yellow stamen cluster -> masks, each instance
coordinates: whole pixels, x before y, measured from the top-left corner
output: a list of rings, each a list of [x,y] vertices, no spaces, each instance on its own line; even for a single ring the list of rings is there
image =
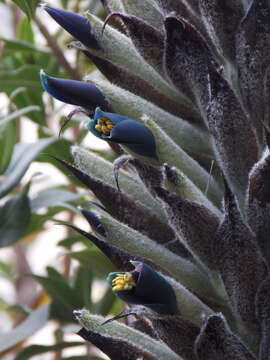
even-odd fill
[[[112,281],[112,290],[115,291],[131,290],[132,288],[136,286],[136,283],[133,278],[131,274],[126,273],[124,274],[118,274]]]
[[[114,126],[112,122],[107,118],[106,117],[102,117],[97,120],[97,125],[96,123],[95,128],[97,131],[106,135],[108,135],[113,128]]]

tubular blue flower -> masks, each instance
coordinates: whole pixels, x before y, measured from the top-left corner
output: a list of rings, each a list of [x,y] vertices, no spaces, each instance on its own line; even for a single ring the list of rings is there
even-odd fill
[[[150,308],[160,314],[174,314],[178,312],[176,301],[176,297],[173,289],[166,279],[150,267],[142,262],[136,261],[131,261],[135,268],[132,272],[114,272],[109,274],[107,280],[115,294],[122,300],[128,303],[133,304],[143,305]]]
[[[112,142],[115,142],[122,145],[134,153],[140,155],[157,159],[155,139],[150,129],[145,125],[127,117],[117,114],[102,111],[100,108],[97,108],[92,119],[88,122],[87,127],[89,131],[99,138],[105,140]]]
[[[53,97],[65,103],[80,106],[87,109],[92,111],[98,106],[99,106],[105,109],[109,109],[109,104],[105,97],[99,89],[91,83],[65,79],[57,78],[46,75],[44,71],[40,70],[40,76],[41,82],[43,89],[49,93]]]
[[[87,18],[83,16],[79,15],[75,13],[60,9],[53,8],[46,5],[44,8],[47,13],[63,28],[76,39],[78,40],[87,47],[97,50],[100,50],[101,48],[93,32],[89,22]]]

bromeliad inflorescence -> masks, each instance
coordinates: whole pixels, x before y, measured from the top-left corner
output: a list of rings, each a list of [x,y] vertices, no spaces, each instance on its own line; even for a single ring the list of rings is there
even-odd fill
[[[97,218],[89,213],[84,213],[97,237],[85,232],[79,231],[96,244],[112,261],[117,268],[128,271],[111,273],[108,278],[112,291],[127,304],[142,305],[154,311],[135,313],[141,322],[141,339],[132,343],[131,355],[127,356],[127,345],[139,331],[134,331],[131,336],[126,335],[133,325],[126,327],[121,343],[123,352],[119,355],[119,332],[107,332],[110,325],[97,328],[90,320],[82,323],[81,335],[87,340],[95,343],[113,359],[122,360],[143,358],[175,360],[214,360],[219,359],[268,360],[270,351],[269,332],[270,256],[269,235],[270,227],[269,180],[269,148],[264,156],[262,150],[265,146],[264,133],[269,133],[270,55],[270,8],[268,0],[186,1],[153,0],[149,1],[103,0],[108,16],[105,23],[94,15],[79,16],[66,11],[45,7],[46,11],[67,31],[82,43],[76,46],[97,66],[103,76],[93,78],[94,84],[42,76],[42,83],[46,91],[59,100],[87,109],[89,131],[102,140],[118,143],[135,158],[131,163],[140,180],[129,173],[123,175],[123,193],[118,192],[111,184],[112,163],[80,147],[73,148],[73,154],[77,167],[64,163],[67,168],[93,192],[103,206],[104,224],[98,224]],[[155,353],[158,344],[145,335],[149,330],[144,321],[145,316],[151,323],[156,337],[167,347],[165,353]],[[144,260],[157,266],[168,278],[141,262],[133,262],[135,269],[130,272],[129,258]],[[226,180],[224,209],[221,204],[223,184],[218,171],[212,171],[213,160]],[[171,177],[158,166],[163,161],[175,166],[175,176]],[[121,18],[117,29],[108,25],[108,19]],[[140,161],[141,156],[150,158],[150,166]],[[142,120],[146,114],[151,131]],[[145,356],[148,344],[152,350]],[[103,323],[103,318],[94,320]]]

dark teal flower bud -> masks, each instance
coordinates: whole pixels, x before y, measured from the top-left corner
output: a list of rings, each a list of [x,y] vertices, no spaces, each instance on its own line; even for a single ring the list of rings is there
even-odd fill
[[[97,108],[94,115],[93,119],[90,120],[87,125],[88,130],[96,136],[104,140],[118,143],[124,146],[132,152],[136,154],[157,159],[155,139],[150,129],[142,123],[121,115],[102,111],[100,108]]]
[[[106,237],[106,232],[98,216],[93,212],[88,210],[82,209],[80,209],[80,210],[82,214],[85,218],[94,231],[103,236]]]
[[[97,50],[101,49],[99,44],[93,32],[89,22],[87,18],[83,16],[79,15],[75,13],[60,9],[53,8],[46,5],[44,8],[47,13],[63,28],[76,39],[78,40],[87,47]]]
[[[40,73],[41,82],[43,89],[49,93],[53,97],[65,103],[80,106],[87,109],[92,111],[98,106],[99,106],[105,109],[109,109],[109,105],[105,97],[99,89],[91,83],[87,82],[57,78],[46,75],[42,69]]]
[[[147,265],[142,262],[136,261],[131,261],[135,268],[132,272],[114,272],[109,274],[107,279],[112,289],[119,298],[127,303],[134,304],[143,305],[150,308],[160,314],[173,314],[177,313],[176,297],[172,287],[164,277]]]

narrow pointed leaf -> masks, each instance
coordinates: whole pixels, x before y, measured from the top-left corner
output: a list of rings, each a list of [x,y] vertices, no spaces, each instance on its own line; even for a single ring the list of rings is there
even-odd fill
[[[14,2],[27,16],[29,20],[34,16],[35,12],[36,9],[39,3],[39,1],[37,0],[27,0],[29,1],[21,0],[14,0]]]
[[[0,118],[0,133],[2,130],[2,126],[6,125],[9,122],[30,112],[35,111],[40,111],[40,107],[38,106],[33,105],[31,106],[27,106],[12,113],[8,115],[3,118]]]
[[[9,53],[11,54],[15,52],[30,53],[36,53],[41,55],[45,55],[50,54],[50,50],[46,48],[32,43],[24,40],[17,40],[19,39],[13,40],[4,37],[0,37],[1,41],[5,42],[5,53]]]
[[[0,248],[11,245],[18,241],[18,240],[24,236],[30,223],[31,214],[30,203],[27,193],[26,194],[25,190],[20,194],[16,195],[12,197],[3,204],[0,208],[0,216],[1,220],[0,229]]]
[[[98,179],[110,185],[116,186],[116,184],[113,175],[113,167],[112,163],[106,160],[100,156],[83,148],[75,145],[72,149],[72,154],[74,158],[76,166],[81,170],[90,176]],[[137,201],[139,201],[143,204],[151,211],[156,214],[160,217],[164,217],[164,212],[162,208],[158,207],[158,202],[152,198],[148,191],[142,187],[140,183],[135,179],[133,175],[125,171],[121,170],[119,173],[119,183],[121,190]],[[108,176],[109,173],[112,176]]]
[[[70,318],[70,313],[74,307],[82,306],[82,300],[79,294],[75,293],[71,287],[68,284],[64,278],[60,279],[55,277],[49,277],[34,275],[29,275],[34,279],[40,283],[48,295],[61,306],[63,313],[67,311],[67,318],[71,319]]]
[[[48,138],[42,139],[33,144],[27,143],[16,144],[14,152],[11,161],[8,167],[2,176],[4,177],[4,181],[0,185],[0,197],[4,196],[14,188],[19,182],[25,173],[27,169],[30,164],[39,154],[42,151],[49,145],[56,141],[56,138]]]
[[[130,69],[133,73],[137,74],[144,79],[151,85],[158,88],[161,93],[176,100],[179,96],[178,92],[165,81],[151,66],[147,64],[139,54],[130,39],[113,28],[109,25],[107,25],[103,33],[103,25],[102,21],[92,14],[88,14],[88,19],[93,27],[98,40],[104,50],[103,54],[93,53],[96,55],[103,57],[108,60],[125,68],[126,67]]]
[[[164,222],[160,221],[157,216],[148,212],[147,208],[135,202],[122,192],[120,192],[113,187],[90,176],[65,161],[58,159],[62,164],[86,186],[92,191],[105,207],[110,214],[120,221],[145,234],[159,243],[167,242],[175,238],[175,235],[171,228]]]
[[[104,277],[108,272],[115,271],[115,266],[100,252],[95,248],[91,247],[92,248],[79,251],[70,251],[65,254],[70,258],[78,261],[80,266],[81,266],[89,272],[94,272],[95,276],[99,276]],[[90,292],[88,292],[88,304],[90,299]],[[79,292],[78,292],[82,298],[83,293]],[[85,307],[88,308],[85,304],[84,304]]]
[[[7,168],[9,164],[14,150],[14,146],[16,145],[17,131],[16,123],[14,122],[9,122],[1,131],[0,136],[1,140],[0,145],[1,158],[0,159],[0,173],[3,174]]]
[[[81,346],[84,344],[81,342],[60,342],[54,345],[31,345],[27,347],[26,347],[21,351],[19,353],[14,359],[15,360],[27,360],[36,355],[44,354],[50,352],[54,352],[68,348],[73,347]]]
[[[65,203],[75,201],[80,199],[84,197],[87,193],[76,193],[66,190],[59,188],[51,188],[46,190],[39,193],[38,194],[35,198],[31,199],[31,208],[33,212],[37,211],[38,209],[57,206],[60,206]]]
[[[134,45],[145,60],[148,63],[161,74],[164,72],[162,59],[163,55],[164,39],[163,33],[135,16],[118,13],[112,13],[106,21],[110,20],[113,17],[120,17],[123,21],[127,29],[129,37],[130,37]]]
[[[84,328],[89,331],[94,333],[98,331],[100,341],[107,345],[106,347],[110,352],[110,348],[108,345],[108,338],[112,341],[116,340],[116,344],[123,342],[127,344],[131,349],[135,350],[143,356],[150,360],[166,358],[168,360],[181,360],[181,357],[174,353],[170,348],[146,335],[123,324],[118,322],[114,322],[101,326],[105,319],[100,316],[90,314],[87,310],[81,310],[74,313],[77,319]],[[113,357],[114,360],[118,359],[117,357]],[[131,357],[132,360],[135,358]]]
[[[84,52],[85,55],[89,58],[108,80],[116,85],[134,93],[136,95],[143,97],[150,102],[151,102],[168,112],[192,122],[201,122],[199,116],[190,105],[179,101],[177,102],[169,97],[159,92],[159,90],[153,87],[142,78],[128,70],[105,59],[98,57],[83,49],[82,50],[80,45],[76,43],[72,43],[71,46]]]
[[[30,315],[19,325],[9,332],[5,333],[1,333],[0,342],[0,353],[8,349],[26,339],[35,333],[43,327],[47,322],[49,314],[49,305],[47,304],[34,311],[32,311]]]
[[[41,91],[41,89],[38,75],[40,70],[40,67],[36,65],[31,65],[27,64],[13,70],[3,71],[0,72],[1,90],[7,92],[13,91],[19,87],[25,87],[32,90],[37,91]]]
[[[93,331],[82,328],[77,334],[85,340],[85,341],[89,342],[100,349],[104,353],[112,360],[137,360],[140,356],[145,354],[140,351],[129,344],[126,341],[105,336],[100,334],[100,331]],[[153,360],[153,357],[146,357],[147,360]]]
[[[64,225],[69,227],[77,232],[84,237],[88,239],[102,251],[110,260],[115,266],[117,268],[123,271],[129,271],[133,268],[130,262],[130,260],[138,261],[141,259],[138,257],[129,255],[129,254],[121,250],[117,247],[104,240],[102,240],[92,234],[81,229],[71,224],[65,223]]]

